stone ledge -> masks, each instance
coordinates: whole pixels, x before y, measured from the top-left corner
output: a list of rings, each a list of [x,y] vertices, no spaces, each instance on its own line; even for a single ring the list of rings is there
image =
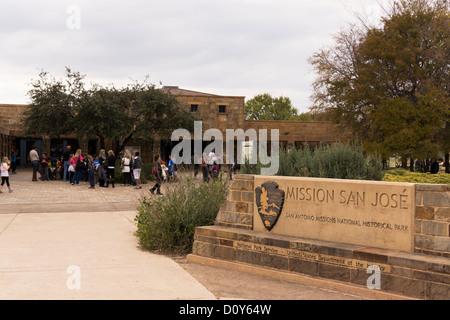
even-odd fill
[[[416,184],[416,191],[432,191],[439,192],[446,191],[450,191],[450,186],[445,184]]]
[[[356,294],[361,295],[368,299],[393,300],[415,300],[412,298],[384,292],[377,290],[370,290],[365,287],[337,281],[329,280],[330,279],[325,280],[300,274],[296,274],[262,266],[258,267],[247,264],[228,261],[219,259],[209,258],[197,255],[191,254],[187,256],[187,262],[233,270],[276,279],[284,281],[290,281],[305,285],[312,286],[324,289],[332,289],[349,294]]]
[[[253,181],[254,179],[254,175],[240,174],[236,174],[235,176],[234,174],[234,179],[239,180],[246,180]]]
[[[381,273],[381,290],[411,297],[423,299],[450,299],[450,259],[442,257],[435,257],[412,253],[401,252],[326,241],[314,240],[278,235],[262,232],[220,226],[216,226],[198,227],[196,231],[193,254],[208,258],[219,259],[261,267],[269,267],[287,272],[303,274],[324,279],[336,280],[364,286],[369,276],[366,269],[371,265],[379,266]]]

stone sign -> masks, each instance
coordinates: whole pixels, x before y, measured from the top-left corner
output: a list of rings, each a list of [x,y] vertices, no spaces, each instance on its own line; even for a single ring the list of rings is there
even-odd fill
[[[414,184],[313,178],[262,176],[255,176],[254,225],[254,230],[304,238],[346,243],[387,249],[414,252],[414,227],[415,193]]]

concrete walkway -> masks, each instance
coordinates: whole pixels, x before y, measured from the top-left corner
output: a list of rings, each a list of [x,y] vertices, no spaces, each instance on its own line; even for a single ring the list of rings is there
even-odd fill
[[[367,297],[326,289],[326,280],[319,286],[312,286],[309,281],[282,281],[255,274],[186,262],[184,257],[171,258],[140,250],[137,238],[134,234],[136,227],[134,220],[139,202],[143,197],[155,197],[148,192],[150,185],[140,190],[116,184],[116,188],[104,188],[88,189],[88,184],[73,186],[60,180],[31,182],[31,170],[18,170],[18,174],[11,175],[10,180],[14,191],[8,194],[6,185],[0,197],[0,300],[5,299],[106,299],[111,300],[142,299],[151,300],[198,299],[202,300],[221,299],[302,300],[306,299],[323,300],[346,300],[363,299]],[[165,184],[162,189],[164,194],[171,185]]]
[[[31,171],[19,171],[17,175],[11,175],[10,180],[14,191],[7,194],[7,187],[3,188],[4,193],[0,194],[0,299],[215,299],[214,295],[203,286],[172,259],[140,250],[134,233],[136,229],[134,221],[138,200],[143,196],[149,196],[148,189],[136,190],[131,187],[116,185],[115,189],[98,188],[94,190],[88,189],[88,185],[73,186],[61,181],[47,181],[31,182]]]

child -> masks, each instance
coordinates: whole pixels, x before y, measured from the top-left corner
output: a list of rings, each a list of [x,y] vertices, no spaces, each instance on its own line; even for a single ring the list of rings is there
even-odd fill
[[[174,174],[175,164],[173,159],[171,155],[170,154],[169,159],[170,159],[168,165],[168,173],[169,177],[168,178],[168,182],[174,181]]]
[[[160,156],[158,155],[156,155],[154,159],[155,160],[154,165],[154,167],[152,171],[156,178],[156,183],[153,188],[149,189],[152,194],[155,194],[155,189],[157,195],[162,195],[161,191],[160,191],[162,179],[162,175],[163,171],[161,163],[162,162]]]
[[[43,153],[41,160],[42,172],[42,181],[46,180],[49,181],[49,170],[48,166],[49,162],[49,158],[48,158],[46,153]]]
[[[68,170],[69,178],[69,183],[70,181],[72,185],[73,184],[72,181],[75,173],[75,169],[73,163],[74,163],[73,158],[74,158],[74,154],[70,154],[69,159],[69,166]]]
[[[93,161],[93,157],[90,155],[88,155],[88,166],[87,164],[89,183],[90,181],[90,185],[89,189],[95,189],[95,186],[94,177],[96,166],[95,162]]]
[[[10,162],[9,162],[7,157],[5,157],[2,159],[1,168],[1,180],[2,180],[0,188],[0,193],[3,193],[2,190],[1,190],[6,181],[6,183],[10,193],[14,190],[10,187],[9,178],[9,174],[8,170],[10,169]]]
[[[219,174],[219,169],[220,171],[218,164],[215,162],[214,161],[212,168],[212,174],[213,180],[216,180],[218,178]]]

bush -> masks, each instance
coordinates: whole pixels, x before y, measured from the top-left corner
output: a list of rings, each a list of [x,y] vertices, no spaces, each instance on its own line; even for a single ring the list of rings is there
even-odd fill
[[[226,199],[228,190],[226,182],[220,179],[208,184],[195,185],[192,179],[188,178],[187,180],[174,187],[164,196],[153,199],[145,199],[141,201],[138,215],[136,217],[138,228],[136,233],[143,248],[149,250],[158,250],[165,253],[187,253],[191,251],[196,227],[214,224],[217,215],[220,207]]]
[[[345,145],[338,143],[332,146],[319,146],[312,152],[306,143],[302,149],[298,149],[293,148],[288,151],[284,150],[280,150],[279,161],[279,169],[277,175],[282,176],[295,176],[346,179],[369,180],[381,180],[384,174],[381,159],[365,154],[361,144],[357,142],[355,143],[349,143]],[[259,174],[261,165],[251,165],[247,163],[242,166],[242,173],[255,174]]]
[[[314,155],[310,164],[309,170],[312,177],[365,180],[381,180],[384,175],[382,168],[382,164],[381,160],[365,154],[363,150],[362,145],[357,142],[355,143],[349,143],[345,145],[338,143],[333,146],[321,146],[314,151]]]
[[[443,173],[433,174],[427,173],[411,172],[407,170],[403,169],[388,170],[382,180],[384,181],[397,182],[419,183],[442,184],[450,184],[450,174]]]

